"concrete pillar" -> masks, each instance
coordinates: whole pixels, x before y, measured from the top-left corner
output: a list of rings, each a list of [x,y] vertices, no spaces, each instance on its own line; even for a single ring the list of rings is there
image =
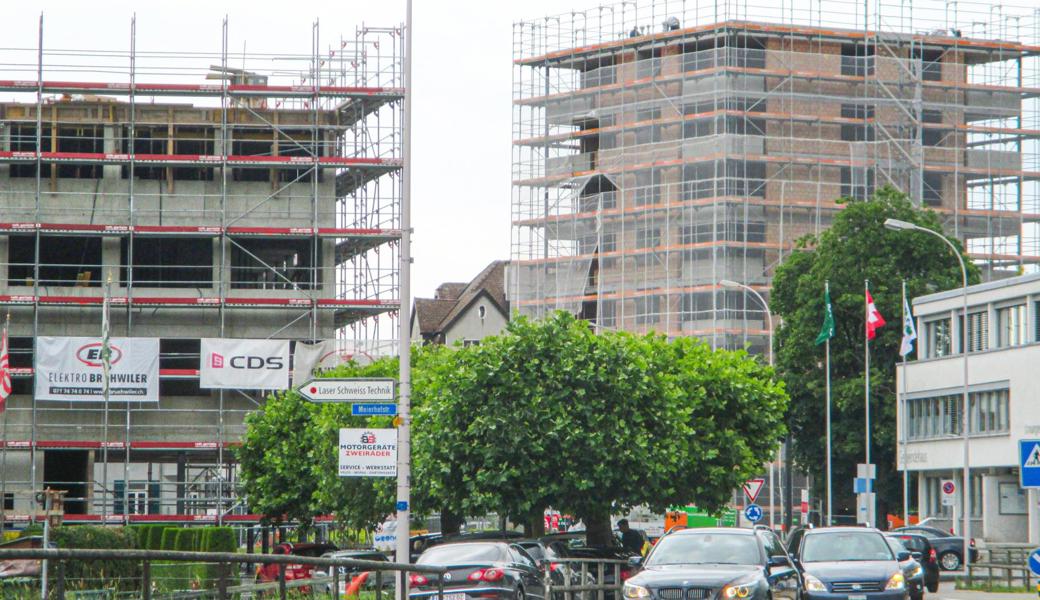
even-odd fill
[[[176,473],[176,514],[184,514],[185,510],[185,503],[184,498],[186,494],[186,488],[185,483],[187,476],[187,457],[186,452],[180,452],[177,454]]]
[[[1029,543],[1035,546],[1040,545],[1040,489],[1030,489],[1028,492],[1028,539]]]
[[[103,150],[106,154],[115,153],[122,153],[123,147],[122,140],[118,139],[119,135],[122,131],[122,126],[118,125],[107,125],[103,127]],[[121,176],[121,165],[104,165],[102,169],[103,178],[107,180],[119,180]],[[127,145],[128,150],[130,145]]]

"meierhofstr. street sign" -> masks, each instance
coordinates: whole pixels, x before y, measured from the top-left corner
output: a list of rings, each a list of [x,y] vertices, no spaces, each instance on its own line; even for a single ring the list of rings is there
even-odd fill
[[[299,387],[297,391],[306,399],[315,402],[393,402],[395,398],[395,383],[394,379],[372,378],[327,378],[325,379],[314,379]]]

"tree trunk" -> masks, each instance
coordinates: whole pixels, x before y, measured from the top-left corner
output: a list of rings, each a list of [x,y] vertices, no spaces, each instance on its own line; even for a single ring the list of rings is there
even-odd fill
[[[441,528],[442,534],[446,535],[459,533],[464,519],[462,516],[448,509],[442,509],[440,514]]]
[[[524,520],[524,537],[531,539],[535,539],[543,537],[545,534],[545,523],[543,514],[537,513]]]
[[[584,515],[583,520],[586,526],[586,534],[587,544],[592,547],[610,547],[616,545],[613,538],[612,525],[610,519],[609,509],[595,514]]]

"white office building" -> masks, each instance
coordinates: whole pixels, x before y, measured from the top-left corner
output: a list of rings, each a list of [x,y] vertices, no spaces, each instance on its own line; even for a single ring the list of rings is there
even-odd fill
[[[1040,273],[969,286],[967,336],[961,331],[962,289],[957,289],[916,298],[912,302],[918,330],[917,359],[897,369],[897,388],[899,392],[899,469],[909,468],[911,496],[922,519],[932,517],[931,524],[960,533],[962,525],[964,445],[962,436],[963,346],[966,338],[969,352],[969,438],[971,478],[971,536],[989,542],[1040,542],[1040,491],[1020,488],[1018,443],[1020,439],[1040,439]],[[942,480],[954,481],[954,494],[943,494]]]

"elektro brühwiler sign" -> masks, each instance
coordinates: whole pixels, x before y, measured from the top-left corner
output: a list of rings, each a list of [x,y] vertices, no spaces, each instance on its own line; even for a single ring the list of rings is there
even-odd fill
[[[364,429],[339,429],[339,477],[396,477],[397,444],[398,440],[397,429]]]
[[[86,337],[56,337],[42,336],[37,339],[34,394],[37,400],[100,402],[104,400],[104,378],[102,364],[102,342],[100,338]],[[108,399],[113,402],[159,402],[159,338],[109,338],[111,350]]]
[[[298,391],[303,397],[313,402],[393,402],[395,398],[395,380],[388,379],[339,378],[341,379],[318,379],[312,380],[301,386]]]

